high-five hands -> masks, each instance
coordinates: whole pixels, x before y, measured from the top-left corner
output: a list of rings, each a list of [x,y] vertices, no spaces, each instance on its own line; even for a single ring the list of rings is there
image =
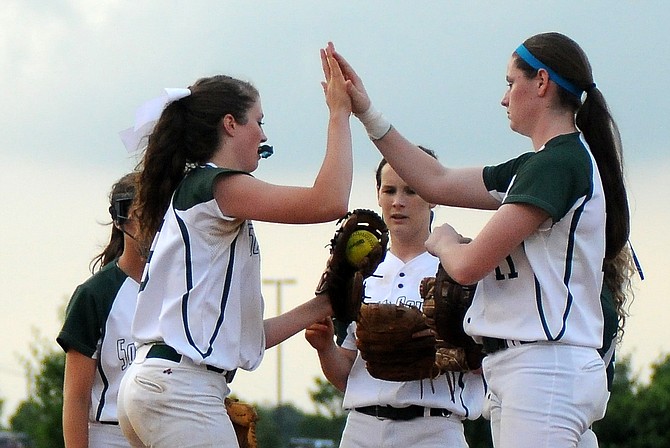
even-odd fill
[[[351,114],[352,110],[352,101],[348,92],[345,78],[339,64],[334,56],[334,48],[331,43],[324,49],[320,50],[322,64],[325,80],[321,83],[323,88],[326,99],[326,103],[331,111],[344,110]]]
[[[391,128],[391,124],[384,118],[382,114],[373,107],[370,99],[361,79],[352,67],[341,54],[337,53],[332,42],[329,42],[326,48],[322,53],[332,57],[337,64],[346,81],[346,89],[351,99],[351,103],[352,111],[364,126],[369,136],[373,140],[378,140],[388,133]]]

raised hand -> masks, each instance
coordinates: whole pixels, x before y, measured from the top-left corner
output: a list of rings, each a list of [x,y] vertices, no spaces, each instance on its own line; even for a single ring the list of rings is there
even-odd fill
[[[327,104],[331,112],[340,111],[352,112],[352,101],[347,89],[347,83],[340,66],[334,56],[334,48],[331,43],[324,49],[320,50],[322,64],[325,80],[321,83],[325,94]]]
[[[360,114],[365,112],[371,107],[371,101],[361,79],[352,67],[341,54],[337,53],[332,42],[329,42],[327,48],[337,62],[340,69],[346,81],[346,87],[352,102],[352,112],[355,114]]]
[[[352,111],[364,126],[369,136],[374,141],[382,138],[391,130],[391,125],[389,121],[384,118],[382,114],[373,107],[362,81],[355,71],[342,55],[336,52],[333,43],[329,42],[325,52],[335,60],[346,81],[346,89],[351,99],[351,103]]]

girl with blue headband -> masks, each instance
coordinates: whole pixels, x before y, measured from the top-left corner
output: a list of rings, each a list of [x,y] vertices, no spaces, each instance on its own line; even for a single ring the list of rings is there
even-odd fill
[[[443,205],[496,211],[474,240],[466,244],[457,230],[446,224],[435,229],[426,243],[427,250],[437,256],[450,277],[463,284],[477,283],[476,294],[463,322],[464,329],[487,353],[482,366],[487,384],[492,432],[495,448],[575,447],[593,422],[603,417],[608,397],[605,363],[598,351],[613,334],[606,334],[600,295],[605,283],[619,309],[619,326],[623,325],[622,307],[630,280],[631,257],[628,249],[629,213],[623,174],[620,137],[602,94],[595,84],[587,57],[576,43],[560,33],[545,33],[528,38],[510,57],[506,75],[508,87],[501,102],[507,113],[511,129],[531,139],[533,150],[501,164],[472,168],[447,168],[406,139],[373,107],[359,76],[341,55],[334,53],[347,79],[352,108],[380,152],[402,179],[426,201]]]

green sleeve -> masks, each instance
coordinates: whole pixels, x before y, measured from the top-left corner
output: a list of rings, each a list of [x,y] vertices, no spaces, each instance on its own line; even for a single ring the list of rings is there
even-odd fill
[[[536,206],[547,212],[555,223],[565,216],[579,199],[590,195],[592,191],[593,167],[591,157],[579,138],[579,133],[557,136],[548,142],[543,149],[537,152],[523,154],[517,158],[496,166],[486,167],[483,174],[485,183],[489,191],[501,193],[506,192],[503,203],[524,203]]]
[[[591,167],[590,159],[585,151],[576,151],[553,148],[541,151],[536,154],[520,167],[515,180],[506,197],[504,203],[526,203],[534,205],[546,211],[552,218],[555,223],[565,216],[579,198],[586,196],[590,193]]]
[[[97,351],[101,335],[117,293],[128,276],[117,266],[116,261],[107,264],[102,269],[76,288],[66,309],[66,314],[63,326],[56,339],[58,343],[66,352],[71,348],[89,357],[93,357]]]
[[[100,338],[102,323],[98,320],[97,304],[95,299],[95,295],[85,283],[76,289],[67,307],[65,319],[63,326],[56,340],[66,353],[69,349],[73,349],[89,357],[93,357],[97,349],[97,344]]]
[[[489,192],[503,193],[507,191],[509,186],[520,166],[521,166],[535,154],[530,152],[521,155],[516,158],[495,166],[486,166],[483,171],[483,179],[486,187]]]
[[[208,166],[204,166],[195,168],[188,173],[175,192],[174,205],[177,210],[186,210],[198,204],[208,202],[214,198],[213,185],[216,178],[221,175],[228,174],[240,174],[251,175],[246,172]]]

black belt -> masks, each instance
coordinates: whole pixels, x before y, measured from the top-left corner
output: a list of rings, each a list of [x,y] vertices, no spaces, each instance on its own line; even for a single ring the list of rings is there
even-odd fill
[[[483,352],[486,354],[492,354],[498,351],[508,348],[508,342],[504,339],[495,338],[483,336],[482,339]]]
[[[147,353],[146,358],[157,358],[172,361],[177,363],[181,362],[182,356],[173,348],[165,344],[157,343],[151,347]],[[210,365],[206,365],[206,369],[215,373],[224,374],[228,383],[232,382],[236,370],[229,371]]]
[[[373,405],[355,408],[353,409],[356,411],[368,415],[384,419],[408,421],[419,417],[430,416],[448,417],[452,415],[452,412],[446,409],[438,408],[427,408],[416,405],[411,405],[407,407],[398,408],[390,406],[384,406]]]
[[[498,351],[509,348],[510,346],[507,340],[503,339],[483,336],[482,339],[483,352],[486,354],[492,354]],[[518,341],[518,345],[530,344],[538,341]],[[515,341],[515,347],[517,344]]]

